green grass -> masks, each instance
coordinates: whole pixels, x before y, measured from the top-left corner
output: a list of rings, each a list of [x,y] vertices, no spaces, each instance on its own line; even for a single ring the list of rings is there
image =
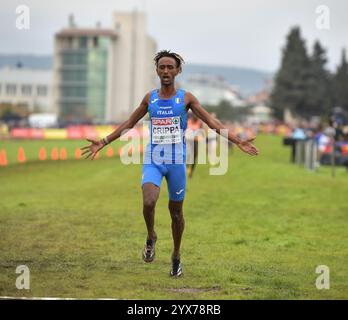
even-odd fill
[[[140,258],[146,235],[142,212],[141,184],[141,165],[122,165],[118,158],[101,158],[96,161],[80,160],[33,162],[0,168],[0,296],[35,296],[93,298],[109,297],[127,299],[348,299],[348,234],[347,229],[348,215],[348,173],[342,168],[337,169],[335,178],[331,177],[330,168],[321,168],[314,173],[289,163],[290,149],[281,146],[281,137],[261,135],[256,142],[262,153],[255,159],[239,152],[230,155],[228,173],[222,176],[209,176],[207,165],[199,165],[193,179],[188,182],[184,211],[186,223],[182,246],[182,259],[185,273],[182,279],[171,279],[169,275],[172,244],[170,218],[167,208],[168,196],[164,179],[156,210],[157,254],[154,263],[146,264]],[[316,275],[315,270],[318,265],[327,265],[330,269],[330,290],[318,290],[315,286]],[[26,264],[30,269],[30,290],[18,290],[15,286],[17,265]],[[35,160],[39,142],[25,142],[29,153],[30,145]],[[6,142],[5,147],[13,155],[20,142]],[[85,142],[62,142],[72,150]],[[50,147],[59,142],[44,142]]]

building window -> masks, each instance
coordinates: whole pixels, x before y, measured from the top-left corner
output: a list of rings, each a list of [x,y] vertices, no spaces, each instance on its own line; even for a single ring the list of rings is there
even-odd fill
[[[80,37],[79,40],[79,48],[83,48],[83,49],[87,48],[88,40],[88,38],[84,36],[82,37]]]
[[[21,92],[23,96],[31,96],[32,94],[32,86],[30,85],[22,85],[21,88]]]
[[[7,84],[6,87],[6,94],[9,95],[15,95],[16,93],[16,89],[17,89],[15,84]]]
[[[73,47],[73,38],[72,37],[68,37],[67,40],[67,48],[70,49]]]
[[[87,64],[87,54],[86,52],[82,53],[72,52],[68,52],[70,53],[63,53],[62,56],[62,64],[63,68],[67,66],[78,65],[83,65]]]
[[[47,96],[47,86],[41,85],[40,84],[37,88],[37,95],[40,96]]]
[[[93,47],[96,48],[98,47],[98,37],[93,37]]]

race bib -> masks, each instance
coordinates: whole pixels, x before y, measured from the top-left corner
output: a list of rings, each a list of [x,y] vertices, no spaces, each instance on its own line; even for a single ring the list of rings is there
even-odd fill
[[[180,117],[178,115],[177,117],[159,118],[152,118],[151,121],[152,127],[152,144],[172,144],[181,143]]]

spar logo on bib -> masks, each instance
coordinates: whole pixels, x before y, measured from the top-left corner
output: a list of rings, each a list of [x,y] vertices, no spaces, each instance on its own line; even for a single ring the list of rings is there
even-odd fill
[[[151,132],[152,134],[152,144],[170,144],[177,143],[181,142],[180,119],[180,117],[176,117],[160,118],[151,118],[152,128]]]
[[[173,122],[172,118],[154,118],[156,119],[152,119],[152,125],[161,126],[167,125],[171,125]]]

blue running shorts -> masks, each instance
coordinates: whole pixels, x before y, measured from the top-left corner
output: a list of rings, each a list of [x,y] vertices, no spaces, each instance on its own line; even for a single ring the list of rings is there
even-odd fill
[[[151,163],[149,164],[143,164],[142,175],[142,186],[146,183],[151,183],[159,187],[160,187],[162,180],[163,176],[167,177],[166,178],[168,187],[169,199],[173,201],[183,201],[185,196],[186,186],[186,167],[185,163],[179,164],[165,164],[167,163],[159,164]]]

